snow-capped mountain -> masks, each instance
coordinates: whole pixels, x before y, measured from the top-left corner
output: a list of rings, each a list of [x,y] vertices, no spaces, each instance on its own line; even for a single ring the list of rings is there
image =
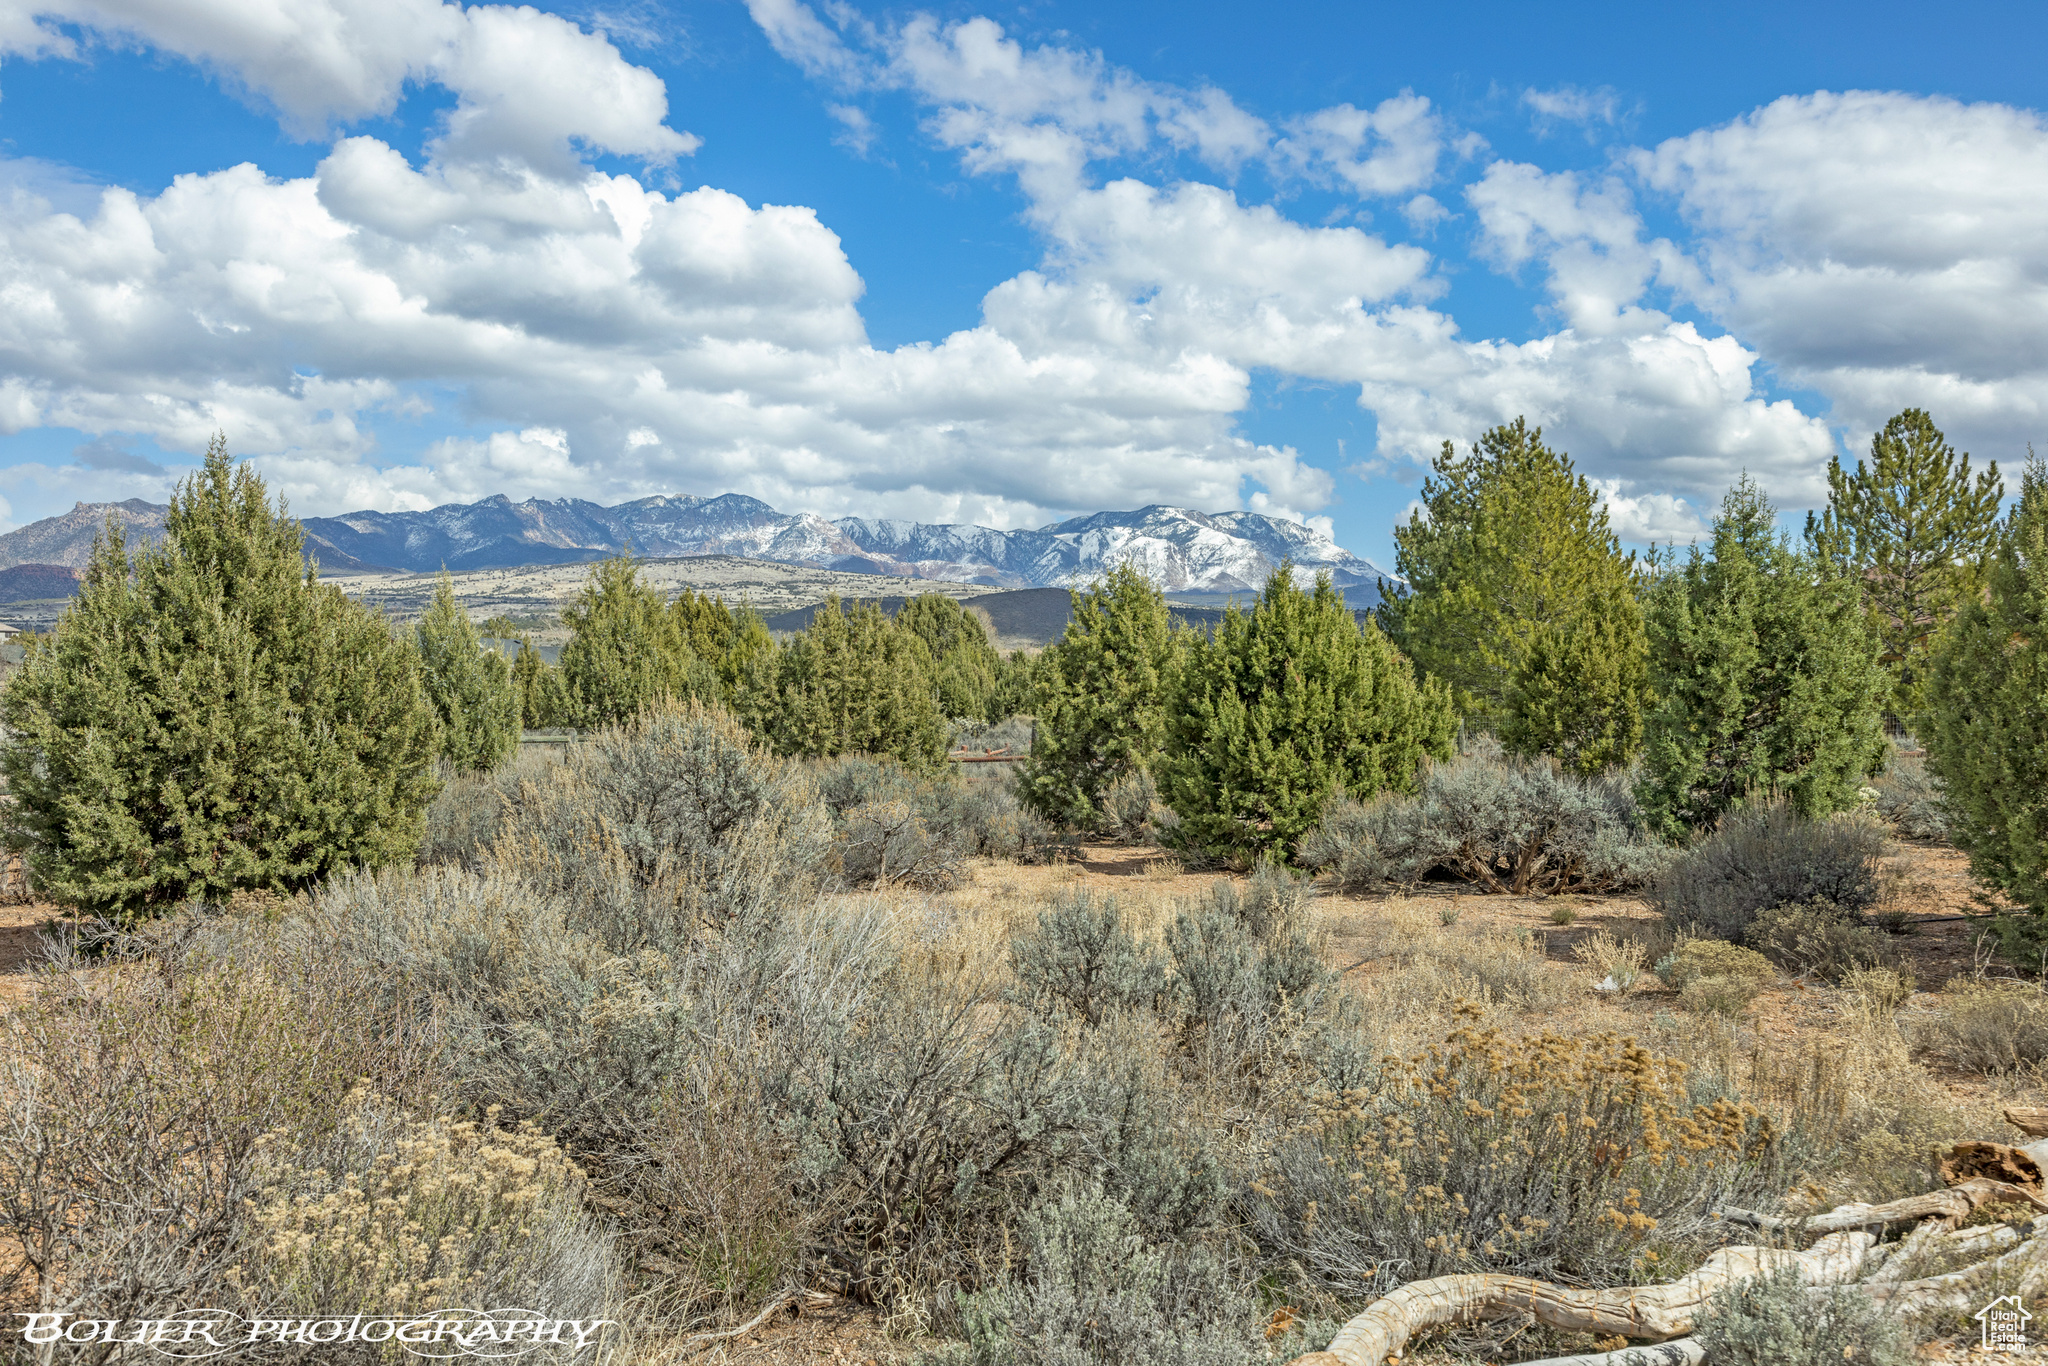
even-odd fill
[[[843,570],[985,584],[1001,588],[1079,585],[1120,564],[1132,563],[1169,592],[1255,591],[1285,557],[1307,572],[1328,571],[1338,587],[1370,589],[1385,572],[1303,524],[1246,512],[1207,513],[1163,506],[1087,515],[1031,531],[847,517],[834,522],[810,513],[784,513],[750,496],[728,494],[716,497],[658,496],[610,507],[575,499],[511,501],[503,496],[416,512],[364,512],[303,520],[309,550],[331,568],[381,567],[409,571],[508,567],[593,560],[627,549],[648,557],[734,555]],[[19,563],[82,564],[93,533],[104,523],[108,505],[79,505],[73,512],[0,536],[0,568]],[[160,533],[163,508],[130,500],[116,510],[138,538]]]

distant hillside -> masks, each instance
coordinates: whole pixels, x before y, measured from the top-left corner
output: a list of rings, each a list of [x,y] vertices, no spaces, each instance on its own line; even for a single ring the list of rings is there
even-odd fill
[[[834,523],[811,513],[784,513],[755,499],[728,493],[717,497],[659,496],[610,507],[575,499],[514,503],[502,496],[420,512],[363,512],[303,519],[308,551],[329,573],[454,571],[581,563],[632,550],[652,558],[724,555],[852,573],[978,584],[988,588],[1064,587],[1086,583],[1119,564],[1133,564],[1168,592],[1233,594],[1257,590],[1283,558],[1310,572],[1328,572],[1338,587],[1371,596],[1384,572],[1303,524],[1246,512],[1208,513],[1164,506],[1091,514],[1031,531],[847,517]],[[84,565],[94,535],[112,509],[138,540],[161,536],[163,507],[134,500],[121,504],[81,504],[70,513],[0,536],[0,567],[21,563]]]
[[[65,599],[76,594],[82,573],[76,568],[66,565],[36,563],[15,565],[0,570],[0,604],[43,602]]]

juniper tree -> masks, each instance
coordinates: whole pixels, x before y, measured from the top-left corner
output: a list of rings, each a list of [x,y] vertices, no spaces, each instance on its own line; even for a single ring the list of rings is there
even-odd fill
[[[732,610],[723,599],[708,593],[700,594],[684,588],[669,608],[686,643],[717,679],[718,695],[728,706],[732,705],[753,662],[774,652],[774,641],[759,613],[746,606]]]
[[[776,750],[786,755],[829,757],[853,752],[894,757],[913,770],[933,772],[944,762],[946,730],[934,693],[930,652],[915,633],[897,626],[873,603],[860,603],[848,612],[835,595],[815,613],[809,626],[789,639],[773,660],[768,694],[751,707]]]
[[[1152,764],[1164,740],[1166,698],[1173,671],[1186,646],[1182,634],[1174,631],[1163,594],[1137,568],[1123,563],[1087,589],[1070,593],[1071,615],[1062,637],[1046,648],[1037,661],[1031,705],[1035,720],[1033,744],[1018,784],[1024,803],[1051,820],[1091,828],[1100,820],[1103,795],[1118,782]]]
[[[389,865],[411,858],[434,791],[438,730],[415,647],[382,616],[323,584],[303,560],[303,532],[247,466],[235,467],[217,435],[200,469],[172,496],[162,543],[130,553],[115,521],[96,542],[78,595],[47,640],[36,642],[0,697],[6,737],[0,758],[12,800],[3,808],[6,836],[26,857],[37,886],[52,899],[124,922],[192,901],[221,902],[240,889],[295,892],[339,868]]]
[[[1673,839],[1707,825],[1751,793],[1784,792],[1801,815],[1818,817],[1853,806],[1864,777],[1877,771],[1885,750],[1881,706],[1887,688],[1876,641],[1852,583],[1815,558],[1795,551],[1776,531],[1773,508],[1746,475],[1725,498],[1707,551],[1695,546],[1683,567],[1665,574],[1648,594],[1648,621],[1652,685],[1658,697],[1645,725],[1645,774],[1638,792],[1647,814]]]
[[[1552,752],[1582,772],[1627,760],[1639,741],[1646,680],[1646,645],[1636,594],[1634,557],[1622,552],[1599,496],[1566,453],[1545,446],[1541,431],[1520,419],[1491,430],[1462,458],[1447,441],[1423,490],[1423,509],[1395,532],[1398,568],[1408,584],[1388,591],[1380,620],[1422,671],[1449,684],[1468,723],[1498,732],[1511,748],[1527,753]]]
[[[562,614],[572,633],[562,650],[559,664],[570,724],[593,727],[622,722],[660,701],[714,697],[717,689],[716,677],[690,646],[680,616],[669,611],[660,591],[640,581],[637,561],[626,555],[595,563],[575,603]]]
[[[1000,719],[995,715],[998,674],[1002,661],[990,643],[981,619],[944,594],[929,593],[911,599],[894,620],[923,639],[935,662],[934,685],[941,710],[949,718],[989,721]]]
[[[1996,535],[2003,487],[1995,462],[1972,480],[1969,455],[1957,453],[1924,410],[1907,409],[1888,421],[1873,438],[1869,462],[1859,459],[1852,474],[1833,461],[1828,468],[1829,504],[1818,519],[1808,514],[1807,533],[1810,549],[1860,585],[1883,647],[1883,661],[1893,684],[1892,714],[1904,718],[1922,708],[1926,650],[1936,630],[1979,591],[1985,559]]]
[[[1969,854],[1973,875],[2028,909],[2040,924],[2048,915],[2048,466],[2031,457],[2023,476],[2021,497],[2000,529],[1984,569],[1985,592],[1981,600],[1968,600],[1936,639],[1929,656],[1927,707],[1916,722],[1928,748],[1928,766],[1945,783],[1951,840]]]
[[[1259,852],[1287,855],[1337,794],[1366,798],[1385,790],[1408,790],[1424,757],[1448,758],[1459,722],[1449,688],[1435,680],[1417,680],[1414,669],[1370,619],[1360,622],[1323,574],[1309,593],[1291,583],[1292,565],[1280,566],[1249,613],[1230,608],[1211,639],[1197,637],[1175,679],[1165,725],[1165,755],[1159,765],[1161,796],[1180,817],[1186,838],[1207,851],[1241,856]]]
[[[441,753],[459,771],[472,772],[493,769],[517,748],[522,724],[520,697],[514,684],[510,663],[496,650],[485,647],[477,629],[454,593],[452,577],[443,569],[432,602],[413,632],[422,661],[424,687],[440,721]]]
[[[520,635],[519,649],[512,663],[512,677],[519,704],[522,726],[529,729],[548,728],[570,724],[571,706],[559,668],[546,662],[527,636]]]

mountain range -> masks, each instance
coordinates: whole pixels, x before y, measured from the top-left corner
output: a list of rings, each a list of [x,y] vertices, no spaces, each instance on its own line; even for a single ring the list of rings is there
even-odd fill
[[[811,513],[784,513],[750,496],[727,494],[714,497],[661,495],[610,507],[574,499],[512,501],[503,495],[419,512],[361,512],[303,519],[309,554],[333,572],[457,570],[582,562],[630,550],[647,557],[733,555],[847,571],[981,584],[994,588],[1053,587],[1084,583],[1117,564],[1131,563],[1167,592],[1255,592],[1283,558],[1310,572],[1325,571],[1359,603],[1387,573],[1310,526],[1249,512],[1208,513],[1164,506],[1085,515],[1030,531],[848,517],[833,522]],[[113,515],[132,542],[161,537],[165,507],[132,499],[115,504],[87,504],[0,536],[0,569],[27,564],[83,567],[95,535]]]

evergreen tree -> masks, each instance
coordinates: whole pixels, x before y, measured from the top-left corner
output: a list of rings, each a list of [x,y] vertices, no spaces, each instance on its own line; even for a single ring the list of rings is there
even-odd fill
[[[1635,560],[1622,552],[1597,493],[1564,453],[1545,446],[1540,430],[1519,419],[1486,433],[1464,458],[1447,441],[1423,490],[1424,509],[1396,531],[1397,565],[1408,587],[1387,593],[1380,620],[1421,670],[1449,684],[1468,723],[1500,733],[1510,747],[1526,752],[1550,751],[1582,771],[1628,760],[1639,740],[1646,676],[1646,644],[1635,592]]]
[[[1341,793],[1366,798],[1388,789],[1407,790],[1424,757],[1448,758],[1459,725],[1450,691],[1438,680],[1417,681],[1413,668],[1370,619],[1361,624],[1324,575],[1308,593],[1291,583],[1292,565],[1282,564],[1249,614],[1230,608],[1212,640],[1198,638],[1178,674],[1166,723],[1166,754],[1159,767],[1163,800],[1181,817],[1185,838],[1210,852],[1243,855],[1259,852],[1285,855],[1318,820],[1327,801]]]
[[[944,594],[930,593],[913,598],[896,616],[897,624],[923,639],[935,662],[934,685],[940,708],[948,718],[993,721],[1000,660],[979,617]]]
[[[772,693],[753,707],[777,752],[787,755],[826,757],[855,753],[894,757],[916,771],[935,772],[944,760],[947,732],[932,687],[933,660],[920,637],[891,621],[874,603],[860,603],[848,612],[835,595],[815,613],[808,628],[792,637],[773,659]]]
[[[520,635],[519,650],[512,663],[512,677],[518,699],[522,726],[527,729],[553,728],[568,725],[571,717],[570,702],[558,667],[547,664],[528,636]]]
[[[1552,754],[1569,770],[1588,776],[1629,762],[1640,746],[1649,686],[1648,646],[1641,605],[1633,595],[1623,598],[1600,596],[1560,623],[1538,624],[1511,678],[1501,739],[1505,748],[1517,754]]]
[[[1830,502],[1819,520],[1808,514],[1809,548],[1860,585],[1882,643],[1884,664],[1893,683],[1893,715],[1907,717],[1922,708],[1926,650],[1935,632],[1981,589],[1981,573],[1996,534],[2003,487],[1995,462],[1973,481],[1968,454],[1958,455],[1925,411],[1907,408],[1873,437],[1869,462],[1858,459],[1854,473],[1845,472],[1838,461],[1829,465]]]
[[[246,466],[235,467],[217,435],[199,472],[180,485],[167,512],[165,540],[130,556],[117,522],[96,543],[81,589],[51,638],[35,643],[0,698],[7,737],[0,758],[12,800],[5,808],[6,836],[25,856],[37,885],[55,900],[126,922],[196,899],[216,903],[245,888],[291,893],[340,868],[387,865],[411,858],[436,781],[437,727],[415,648],[385,618],[324,585],[303,561],[303,532]]]
[[[1773,508],[1747,476],[1724,499],[1708,553],[1695,546],[1683,568],[1667,574],[1650,591],[1648,617],[1653,686],[1659,698],[1646,723],[1644,779],[1639,793],[1647,813],[1673,839],[1708,825],[1751,792],[1783,791],[1802,815],[1818,817],[1853,806],[1864,777],[1877,771],[1885,749],[1880,710],[1887,683],[1877,657],[1878,647],[1852,583],[1812,557],[1795,552],[1776,531]]]
[[[990,707],[990,719],[996,722],[1008,717],[1029,714],[1033,711],[1039,673],[1039,663],[1042,656],[1039,652],[1017,649],[1002,658],[997,670],[994,693]]]
[[[2005,892],[2037,918],[2048,917],[2048,468],[2030,455],[2020,498],[2000,531],[1988,563],[1984,597],[1966,603],[1937,638],[1928,660],[1928,708],[1917,721],[1928,748],[1928,766],[1945,784],[1952,842],[1969,854],[1973,874],[1985,884]],[[2048,938],[2038,927],[2030,940]]]
[[[439,718],[443,756],[459,771],[483,771],[496,767],[517,749],[521,729],[520,700],[509,662],[497,650],[487,648],[454,592],[452,577],[443,569],[433,601],[415,629],[415,641],[422,659],[424,686]]]
[[[1120,780],[1151,766],[1164,741],[1166,697],[1174,669],[1185,649],[1185,634],[1174,631],[1163,594],[1135,567],[1123,563],[1086,590],[1070,593],[1071,616],[1063,635],[1038,657],[1032,707],[1036,722],[1032,750],[1020,776],[1019,793],[1026,804],[1051,820],[1091,829],[1099,820],[1103,795]]]
[[[686,643],[717,679],[718,696],[727,706],[733,706],[754,661],[774,653],[774,640],[760,614],[746,605],[734,611],[721,598],[684,589],[669,608]]]
[[[628,719],[659,701],[715,697],[717,690],[716,676],[691,648],[679,616],[669,611],[659,590],[640,582],[637,563],[628,555],[596,563],[576,602],[563,615],[573,634],[561,652],[560,667],[569,724],[595,728]]]

